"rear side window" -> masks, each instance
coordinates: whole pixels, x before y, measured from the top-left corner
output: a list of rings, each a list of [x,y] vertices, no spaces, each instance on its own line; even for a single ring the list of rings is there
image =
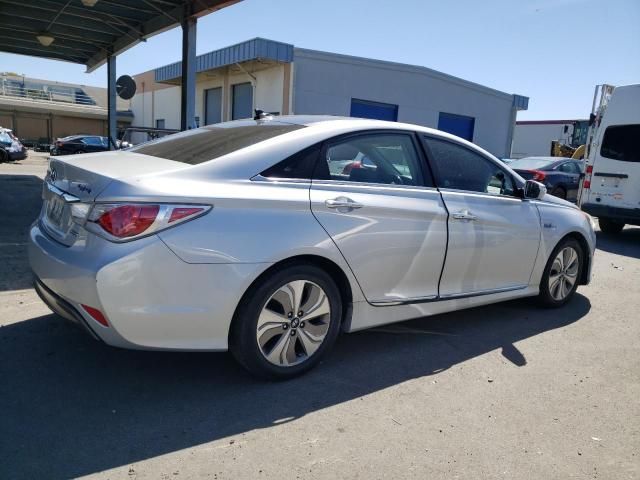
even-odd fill
[[[293,155],[273,166],[261,173],[263,177],[275,179],[277,178],[284,179],[311,179],[316,162],[320,152],[320,145],[315,145]]]
[[[430,159],[434,167],[437,186],[442,188],[512,196],[516,190],[512,177],[495,163],[481,155],[463,146],[447,141],[429,137],[425,139],[431,153]]]
[[[604,157],[620,161],[633,162],[640,162],[640,129],[640,124],[624,125],[606,127],[600,153]]]
[[[129,151],[194,165],[206,162],[265,140],[297,130],[305,127],[301,125],[271,125],[260,124],[254,125],[222,128],[210,126],[171,135],[133,147]]]

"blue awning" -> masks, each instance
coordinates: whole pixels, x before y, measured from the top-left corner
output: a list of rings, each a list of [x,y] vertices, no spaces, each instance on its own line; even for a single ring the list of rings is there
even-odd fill
[[[254,38],[254,39],[224,48],[203,54],[196,57],[196,71],[200,72],[238,63],[254,60],[269,60],[284,63],[291,63],[293,60],[293,45],[261,38]],[[155,69],[155,81],[160,82],[173,80],[181,77],[181,62],[178,62]]]

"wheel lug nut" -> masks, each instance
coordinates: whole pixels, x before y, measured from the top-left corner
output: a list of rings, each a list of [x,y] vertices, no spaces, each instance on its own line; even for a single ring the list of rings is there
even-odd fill
[[[291,318],[293,315],[292,311],[291,313],[290,311],[287,315],[288,318]]]
[[[282,326],[284,330],[287,330],[289,327],[290,326],[286,323],[285,322]]]
[[[296,331],[297,330],[293,329],[291,331],[291,336],[295,336],[296,335]]]
[[[305,323],[306,322],[302,321],[299,326],[301,327],[299,328],[304,328],[305,324]]]
[[[298,317],[302,317],[303,315],[303,311],[299,311],[298,313]]]

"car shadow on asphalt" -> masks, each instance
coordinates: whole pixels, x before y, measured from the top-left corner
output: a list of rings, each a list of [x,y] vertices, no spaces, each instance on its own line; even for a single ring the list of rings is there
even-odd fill
[[[608,234],[601,231],[597,231],[597,248],[610,253],[640,259],[640,227],[628,227],[616,234]]]
[[[59,479],[83,476],[258,429],[270,428],[338,404],[350,401],[408,380],[432,375],[493,350],[499,350],[512,365],[526,374],[526,365],[536,363],[536,358],[526,358],[515,346],[516,342],[575,323],[590,311],[590,301],[578,293],[564,308],[553,310],[539,309],[529,300],[514,301],[405,322],[391,326],[341,336],[325,362],[306,375],[289,381],[276,383],[260,381],[249,376],[226,353],[172,353],[127,351],[104,346],[55,315],[47,315],[0,328],[0,455],[0,478],[38,478]]]
[[[0,291],[25,289],[32,287],[32,276],[27,262],[26,245],[29,227],[39,214],[42,204],[41,195],[43,180],[34,175],[12,175],[0,174]]]

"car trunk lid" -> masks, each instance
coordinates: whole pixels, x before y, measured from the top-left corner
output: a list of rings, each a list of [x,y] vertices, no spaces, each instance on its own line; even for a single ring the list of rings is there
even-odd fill
[[[41,222],[47,232],[55,239],[65,245],[71,246],[78,237],[80,229],[78,222],[74,221],[73,213],[82,211],[77,205],[92,203],[100,193],[114,180],[172,171],[190,167],[191,166],[179,162],[123,151],[116,151],[68,157],[51,157],[43,189],[43,207],[41,215]]]

